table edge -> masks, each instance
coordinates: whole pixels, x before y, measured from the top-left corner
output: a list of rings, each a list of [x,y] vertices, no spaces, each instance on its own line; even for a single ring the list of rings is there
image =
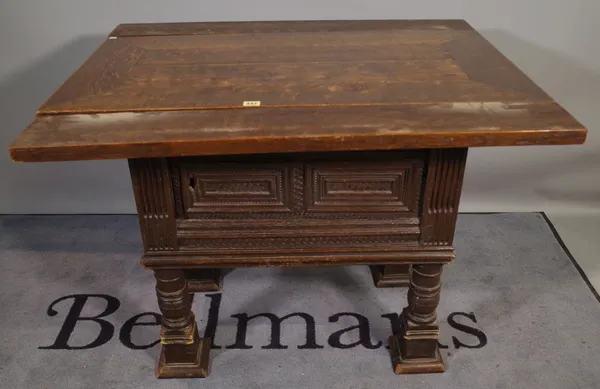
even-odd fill
[[[397,27],[426,27],[441,26],[453,30],[474,30],[472,26],[463,19],[361,19],[357,20],[347,19],[333,20],[318,19],[314,20],[267,20],[245,21],[217,21],[195,22],[147,23],[125,23],[117,25],[110,33],[109,37],[161,36],[176,35],[220,34],[231,33],[230,27],[240,27],[239,33],[260,32],[258,33],[285,32],[285,27],[291,32],[298,32],[297,28],[317,28],[316,32],[325,30],[325,26],[343,26],[354,25],[354,27],[363,27],[371,23],[387,24]]]
[[[579,128],[540,130],[516,130],[499,132],[495,130],[476,133],[466,131],[460,132],[441,132],[405,134],[388,134],[357,136],[347,138],[337,135],[321,136],[308,138],[294,137],[246,138],[180,141],[176,142],[138,142],[125,145],[119,144],[100,144],[23,147],[16,145],[16,140],[9,148],[10,156],[14,162],[48,162],[92,160],[197,156],[268,154],[304,152],[330,152],[353,151],[395,150],[449,148],[494,147],[509,146],[574,145],[583,144],[587,136],[587,128]]]

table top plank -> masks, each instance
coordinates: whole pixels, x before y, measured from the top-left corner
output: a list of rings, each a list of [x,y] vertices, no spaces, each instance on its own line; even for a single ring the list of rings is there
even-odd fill
[[[290,33],[313,32],[354,31],[370,31],[395,29],[472,30],[471,26],[463,20],[454,19],[448,20],[343,20],[269,21],[217,22],[193,22],[120,24],[108,35],[114,37],[148,36],[189,35],[251,34],[262,34],[286,32]]]
[[[478,33],[463,21],[389,21],[236,22],[121,25],[39,110],[36,119],[10,147],[12,158],[23,161],[154,157],[179,155],[311,151],[328,150],[495,146],[519,144],[568,144],[583,143],[586,129]],[[245,106],[249,100],[261,106]]]
[[[228,108],[241,108],[244,101],[260,101],[262,106],[279,107],[333,105],[379,105],[405,103],[439,103],[481,101],[501,101],[505,102],[551,100],[546,94],[473,30],[425,29],[389,29],[382,30],[286,33],[164,36],[140,36],[106,40],[100,48],[38,111],[42,114],[124,112]]]
[[[324,107],[317,109],[311,107],[293,108],[263,108],[236,110],[199,110],[152,112],[131,112],[100,114],[50,115],[39,117],[11,146],[11,157],[17,161],[54,161],[182,156],[327,151],[411,149],[457,147],[579,144],[585,140],[586,130],[557,104],[454,103],[450,104],[421,104],[390,106]]]

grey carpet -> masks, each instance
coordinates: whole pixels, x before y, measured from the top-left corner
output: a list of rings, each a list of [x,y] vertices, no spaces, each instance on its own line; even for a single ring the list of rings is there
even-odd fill
[[[150,325],[130,327],[132,317],[145,312],[158,312],[154,295],[152,274],[139,267],[141,243],[135,216],[0,216],[1,285],[0,290],[2,343],[0,347],[0,388],[450,388],[600,388],[600,306],[540,214],[460,215],[456,237],[458,259],[446,268],[439,312],[447,373],[435,375],[395,376],[385,346],[394,314],[405,305],[405,289],[374,289],[367,268],[237,269],[226,275],[223,294],[197,295],[194,304],[201,334],[205,331],[210,303],[221,301],[215,343],[222,348],[212,350],[209,379],[159,381],[154,378],[154,367],[160,348],[132,349],[154,343],[159,332],[150,313],[138,319]],[[93,317],[120,302],[118,309],[106,317],[105,332],[94,348],[68,350],[64,347],[86,347],[99,336],[101,325],[92,321],[77,321],[72,333],[63,325],[69,311],[84,303],[80,316]],[[279,317],[298,312],[303,314],[286,319],[281,326],[280,344],[287,349],[263,348],[277,345],[271,334],[272,327],[265,316],[250,320],[245,334],[240,324],[245,314],[271,313]],[[358,328],[340,335],[339,331],[359,324],[362,319],[362,339]],[[316,326],[314,342],[307,334],[312,319]],[[237,337],[246,334],[245,347]],[[51,302],[72,295],[58,302],[49,310]],[[56,342],[62,327],[63,337]]]

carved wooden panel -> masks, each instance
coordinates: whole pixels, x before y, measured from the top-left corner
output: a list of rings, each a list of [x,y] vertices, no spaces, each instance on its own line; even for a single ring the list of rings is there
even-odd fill
[[[412,212],[416,214],[422,169],[422,160],[411,160],[387,163],[366,161],[348,166],[337,162],[319,163],[309,163],[306,167],[306,206],[308,211],[313,212]]]
[[[242,251],[250,251],[254,254],[263,253],[299,252],[300,253],[336,251],[341,252],[355,251],[362,248],[370,248],[374,250],[386,248],[414,246],[418,244],[414,236],[395,234],[396,235],[338,236],[314,236],[257,238],[211,239],[180,238],[180,243],[183,251],[188,250],[204,254],[224,253],[231,254]]]
[[[268,157],[244,156],[222,160],[215,158],[131,159],[130,166],[146,252],[184,251],[202,254],[228,251],[261,253],[296,252],[311,252],[381,250],[413,246],[448,246],[452,244],[466,157],[466,149],[437,149],[423,153],[407,151],[386,152],[276,155]]]
[[[408,151],[402,152],[334,153],[324,158],[322,153],[284,155],[271,157],[268,163],[263,162],[262,156],[248,156],[221,160],[214,158],[193,158],[171,159],[174,190],[178,217],[197,219],[289,219],[328,218],[397,218],[417,215],[425,153]]]
[[[178,237],[181,251],[193,251],[199,254],[210,254],[214,253],[229,254],[236,252],[266,253],[275,254],[285,252],[292,253],[325,252],[333,250],[340,252],[355,251],[366,248],[377,251],[393,248],[418,245],[420,230],[417,218],[392,219],[315,219],[293,218],[295,219],[264,219],[236,220],[234,224],[228,219],[200,221],[191,219],[178,222]]]
[[[177,249],[177,241],[176,226],[172,180],[167,160],[163,158],[147,158],[143,159],[129,159],[129,164],[135,198],[145,251],[169,251]]]
[[[459,202],[460,198],[467,154],[467,149],[432,149],[429,154],[426,180],[423,199],[421,222],[421,244],[426,245],[432,245],[443,246],[452,244],[454,235]]]
[[[379,152],[287,154],[264,156],[173,158],[170,162],[178,218],[177,234],[180,250],[201,255],[237,252],[275,254],[283,252],[293,253],[338,251],[343,252],[355,252],[366,249],[377,251],[418,245],[420,235],[419,204],[426,153],[410,151]]]
[[[200,164],[183,164],[181,168],[182,181],[187,187],[182,191],[183,197],[183,205],[186,213],[199,213],[276,212],[291,213],[291,168],[287,166],[282,166],[266,164],[218,164],[214,165]]]

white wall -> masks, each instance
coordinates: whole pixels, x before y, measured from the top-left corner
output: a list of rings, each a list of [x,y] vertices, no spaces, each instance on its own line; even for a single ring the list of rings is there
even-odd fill
[[[127,169],[125,161],[80,162],[36,164],[15,164],[10,161],[7,148],[20,131],[34,118],[35,110],[92,52],[116,24],[131,22],[250,20],[464,18],[482,33],[589,129],[588,143],[584,146],[471,149],[470,153],[461,211],[517,211],[540,210],[556,212],[600,212],[600,44],[599,36],[600,0],[369,0],[305,0],[298,2],[275,0],[162,1],[154,0],[52,0],[0,0],[0,213],[135,213]]]

